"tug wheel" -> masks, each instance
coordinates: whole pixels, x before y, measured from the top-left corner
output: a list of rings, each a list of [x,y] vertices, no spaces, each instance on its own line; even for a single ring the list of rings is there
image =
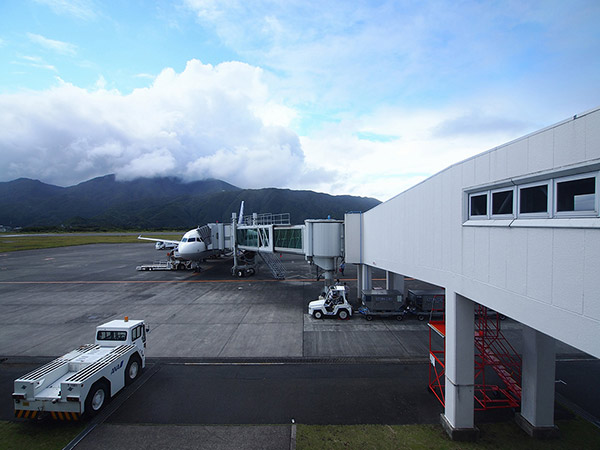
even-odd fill
[[[86,398],[85,405],[85,412],[90,416],[95,416],[104,406],[110,398],[110,389],[108,384],[105,380],[100,380],[93,384]]]
[[[138,355],[133,355],[130,359],[126,367],[125,374],[125,384],[128,385],[137,379],[142,370],[141,360]]]

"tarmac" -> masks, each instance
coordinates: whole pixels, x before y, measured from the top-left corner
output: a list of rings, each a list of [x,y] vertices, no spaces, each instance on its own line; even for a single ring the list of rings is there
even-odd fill
[[[282,255],[288,275],[285,281],[275,281],[264,266],[255,277],[238,279],[230,275],[231,259],[208,260],[199,274],[189,271],[141,272],[134,270],[137,265],[151,261],[163,254],[144,244],[105,244],[0,254],[0,302],[3,312],[0,322],[0,356],[58,356],[70,350],[75,343],[85,343],[93,339],[95,327],[102,322],[127,316],[133,319],[143,318],[151,328],[147,357],[230,358],[377,357],[424,358],[427,354],[427,325],[414,320],[403,322],[384,320],[368,323],[361,317],[346,321],[332,319],[316,320],[307,314],[307,302],[317,298],[323,286],[323,281],[315,281],[311,268],[302,257]],[[342,281],[348,283],[352,301],[356,302],[355,281],[350,267]],[[383,286],[386,281],[379,279],[374,282]]]
[[[0,254],[0,357],[8,361],[45,361],[61,355],[82,344],[93,342],[95,327],[102,322],[120,318],[144,319],[150,327],[147,355],[149,359],[174,358],[213,362],[245,359],[259,361],[288,361],[349,358],[390,359],[416,362],[428,360],[429,334],[427,324],[414,319],[365,321],[361,316],[345,321],[333,319],[317,320],[307,314],[307,303],[317,298],[324,282],[315,280],[315,273],[301,256],[280,255],[288,275],[284,281],[274,281],[265,265],[254,277],[238,279],[230,275],[231,259],[221,258],[206,261],[199,273],[188,271],[136,271],[135,267],[160,258],[165,252],[157,252],[151,244],[99,244]],[[294,427],[290,425],[163,425],[159,426],[110,424],[98,422],[84,439],[77,443],[76,449],[111,448],[294,448]],[[520,324],[507,320],[503,327],[518,352],[521,344]],[[341,281],[348,284],[352,303],[357,304],[354,266],[347,266]],[[384,272],[374,270],[374,286],[385,287]],[[572,354],[578,351],[563,344],[557,344],[557,354]],[[424,283],[407,279],[407,288],[425,288]]]

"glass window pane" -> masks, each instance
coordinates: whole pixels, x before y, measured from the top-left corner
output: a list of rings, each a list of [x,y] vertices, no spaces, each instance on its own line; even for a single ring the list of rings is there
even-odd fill
[[[482,194],[480,195],[472,195],[470,198],[470,216],[487,216],[487,194]]]
[[[557,183],[557,211],[591,211],[595,210],[595,189],[596,181],[594,176],[589,178],[579,179],[570,181],[560,182]]]
[[[125,341],[127,337],[127,332],[125,331],[98,331],[97,335],[97,339],[100,340],[121,341]]]
[[[545,183],[544,185],[534,186],[520,189],[520,213],[540,213],[547,212],[548,187]]]
[[[506,191],[496,192],[492,194],[492,215],[513,215],[513,190]]]

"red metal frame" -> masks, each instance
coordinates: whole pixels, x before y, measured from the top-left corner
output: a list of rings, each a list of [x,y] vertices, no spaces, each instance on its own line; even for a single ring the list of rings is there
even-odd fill
[[[475,331],[475,396],[475,410],[484,410],[498,408],[518,407],[521,399],[521,359],[501,331],[500,322],[500,314],[496,313],[495,318],[491,317],[486,307],[478,304],[477,311],[477,319]],[[445,321],[429,321],[429,354],[430,358],[429,373],[429,388],[443,406],[445,402]],[[492,369],[504,384],[504,387],[486,383],[486,369]],[[442,338],[442,347],[431,338],[437,334]]]
[[[501,408],[518,407],[521,399],[521,358],[503,334],[501,330],[500,314],[496,312],[495,317],[490,316],[488,309],[484,306],[478,304],[477,311],[477,317],[475,333],[475,403],[475,410],[483,410],[495,408]],[[486,383],[486,368],[492,369],[504,384],[504,386],[493,385]]]
[[[430,359],[429,372],[429,388],[443,406],[445,402],[445,376],[445,321],[431,321],[428,323],[429,327],[429,355]],[[442,348],[433,348],[432,332],[442,338]],[[437,347],[439,347],[439,339],[438,343]]]
[[[435,309],[435,312],[442,311],[442,320],[431,320],[434,313],[433,306],[430,312],[430,320],[428,324],[429,328],[429,355],[430,359],[429,372],[429,388],[443,406],[445,402],[445,339],[445,295],[444,298],[442,309]],[[440,350],[439,339],[431,340],[434,335],[440,336],[442,340],[441,348]],[[434,296],[432,306],[436,305],[435,301],[438,296]],[[436,350],[431,344],[437,341]]]

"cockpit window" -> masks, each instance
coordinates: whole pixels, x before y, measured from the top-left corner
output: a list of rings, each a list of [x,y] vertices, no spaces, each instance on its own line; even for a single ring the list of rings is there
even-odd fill
[[[188,242],[195,242],[196,240],[196,238],[192,237],[188,239]]]
[[[187,238],[183,237],[185,238],[182,238],[181,242],[187,242]]]
[[[125,331],[98,331],[97,336],[97,340],[102,341],[100,340],[115,341],[125,341],[127,338],[127,332]]]

